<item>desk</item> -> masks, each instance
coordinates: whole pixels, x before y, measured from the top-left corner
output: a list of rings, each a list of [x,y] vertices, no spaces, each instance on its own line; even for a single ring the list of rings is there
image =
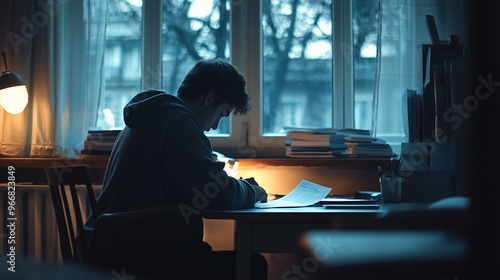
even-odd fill
[[[334,220],[338,221],[347,219],[352,220],[367,221],[373,219],[375,215],[386,210],[384,206],[379,209],[351,209],[347,210],[331,209],[325,209],[320,206],[310,206],[312,207],[290,208],[248,209],[227,211],[203,210],[202,213],[203,218],[210,219],[228,219],[235,220],[235,241],[237,279],[241,280],[246,279],[250,279],[250,261],[251,253],[295,253],[300,251],[299,240],[300,236],[309,230],[318,229],[331,229],[333,225]]]

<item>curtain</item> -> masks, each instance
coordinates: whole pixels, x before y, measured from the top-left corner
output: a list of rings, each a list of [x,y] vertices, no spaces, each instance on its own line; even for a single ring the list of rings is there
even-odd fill
[[[460,42],[466,42],[466,0],[379,0],[379,20],[377,44],[377,62],[374,89],[373,117],[372,130],[375,136],[386,140],[390,143],[395,144],[409,141],[404,121],[406,112],[404,106],[404,100],[406,89],[415,89],[420,94],[422,90],[422,67],[421,44],[427,44],[431,43],[425,20],[425,14],[434,15],[439,35],[441,40],[447,40],[449,35],[458,34]]]
[[[98,101],[103,85],[102,71],[105,45],[106,1],[94,0],[73,1],[65,0],[44,0],[40,1],[22,0],[11,0],[6,3],[0,12],[1,22],[0,28],[1,50],[7,53],[10,71],[21,75],[27,83],[29,95],[28,107],[20,114],[12,115],[1,109],[0,114],[0,156],[17,157],[77,157],[82,149],[89,128],[95,125]]]

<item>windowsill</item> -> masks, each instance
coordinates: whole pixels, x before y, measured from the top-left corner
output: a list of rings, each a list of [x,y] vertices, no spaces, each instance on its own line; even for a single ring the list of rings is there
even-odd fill
[[[294,166],[317,167],[332,167],[347,168],[351,167],[356,168],[370,167],[387,164],[390,159],[361,159],[349,158],[345,159],[329,158],[296,158],[274,157],[268,157],[264,158],[238,158],[238,161],[241,166],[256,166],[260,165],[271,166]],[[55,166],[60,166],[86,164],[92,167],[106,167],[109,159],[106,157],[96,157],[94,158],[0,158],[0,166],[3,167],[9,166],[20,167],[37,167],[41,168]]]
[[[16,184],[20,183],[37,184],[47,184],[44,169],[47,167],[76,165],[85,164],[91,167],[94,183],[101,184],[109,159],[106,157],[98,158],[83,158],[79,159],[57,158],[0,158],[0,171],[4,170],[7,175],[7,166],[14,166],[16,170],[15,177]],[[269,167],[281,169],[306,168],[345,170],[375,170],[378,165],[384,166],[389,163],[389,159],[318,159],[310,158],[306,159],[300,158],[273,158],[246,158],[238,159],[240,169],[265,169]],[[0,183],[7,183],[7,177],[0,178]]]
[[[385,166],[391,160],[387,159],[359,159],[349,158],[343,159],[335,158],[329,159],[331,158],[255,158],[253,159],[238,159],[239,166],[290,166],[317,167],[324,167],[347,168],[352,168],[359,169],[368,168],[372,169],[379,165]]]
[[[0,167],[12,166],[17,167],[37,167],[42,168],[49,167],[58,166],[79,165],[84,164],[88,165],[92,167],[106,167],[109,159],[108,157],[97,157],[93,158],[0,158]]]

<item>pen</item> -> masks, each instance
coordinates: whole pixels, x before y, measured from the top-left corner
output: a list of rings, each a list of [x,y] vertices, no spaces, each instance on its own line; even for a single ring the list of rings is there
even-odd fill
[[[383,166],[377,166],[377,172],[379,176],[379,178],[383,178],[384,177],[384,173],[385,173],[382,167]]]

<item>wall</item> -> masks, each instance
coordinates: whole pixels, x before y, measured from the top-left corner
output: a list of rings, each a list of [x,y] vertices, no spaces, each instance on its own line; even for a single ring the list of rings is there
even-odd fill
[[[375,165],[372,170],[362,169],[358,170],[335,167],[329,167],[325,166],[317,167],[291,166],[271,166],[262,164],[248,166],[240,165],[238,172],[238,176],[245,178],[254,177],[259,184],[270,194],[287,194],[297,186],[300,182],[303,179],[328,187],[332,188],[331,195],[351,195],[357,190],[365,190],[378,191],[378,178]]]

